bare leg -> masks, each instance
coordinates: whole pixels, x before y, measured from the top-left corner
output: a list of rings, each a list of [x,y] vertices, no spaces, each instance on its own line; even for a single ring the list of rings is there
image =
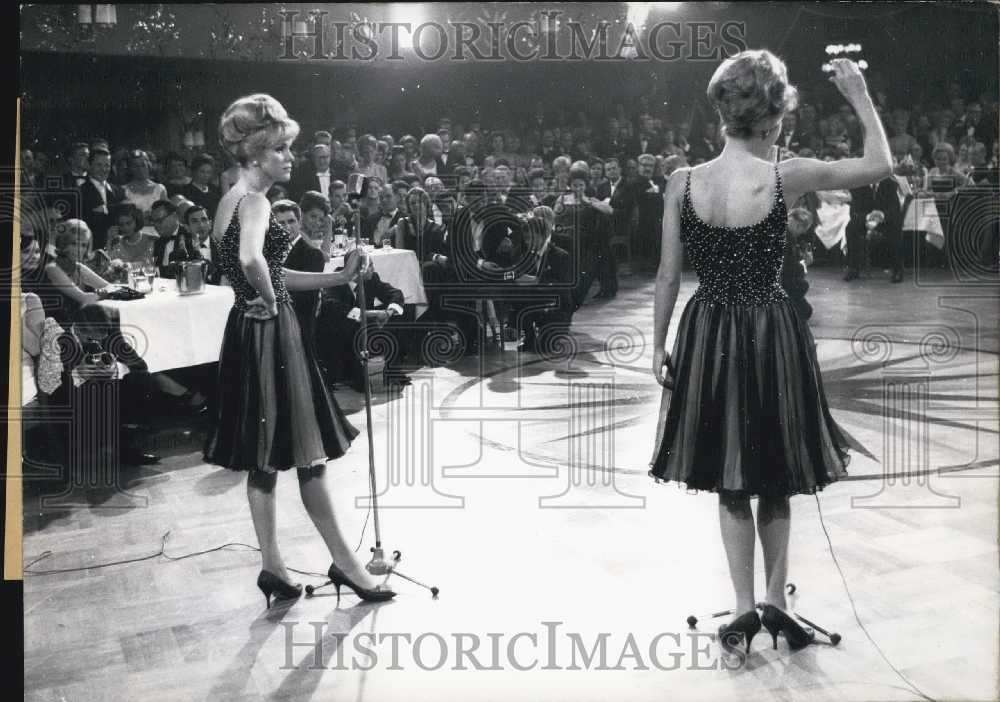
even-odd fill
[[[739,615],[755,609],[754,584],[754,558],[755,536],[753,518],[749,498],[723,494],[720,497],[719,510],[721,534],[737,599],[736,613]]]
[[[277,544],[275,498],[274,490],[278,474],[252,470],[248,475],[247,492],[251,516],[261,550],[262,558],[262,567],[287,582],[290,581]]]
[[[787,497],[771,498],[761,497],[758,504],[757,524],[764,556],[767,588],[766,602],[782,610],[786,608],[785,587],[787,580],[788,558],[788,548],[790,529],[790,505]]]
[[[341,571],[359,585],[366,588],[372,588],[377,584],[356,561],[353,549],[346,541],[337,523],[324,479],[326,465],[298,469],[300,494],[304,505],[316,528],[324,540],[334,563]]]

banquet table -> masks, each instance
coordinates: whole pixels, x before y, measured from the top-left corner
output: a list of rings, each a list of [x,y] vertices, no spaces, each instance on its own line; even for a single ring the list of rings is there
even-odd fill
[[[422,281],[420,264],[414,251],[404,249],[376,249],[369,251],[375,270],[382,280],[403,291],[405,304],[414,304],[418,318],[427,308],[428,302]],[[326,270],[333,271],[343,266],[344,256],[335,256],[327,263]]]
[[[233,290],[227,286],[206,285],[201,293],[184,295],[177,292],[176,282],[171,279],[156,278],[151,292],[143,299],[127,301],[104,300],[97,304],[114,311],[123,334],[146,363],[150,373],[214,362],[218,362],[226,322],[234,300]]]

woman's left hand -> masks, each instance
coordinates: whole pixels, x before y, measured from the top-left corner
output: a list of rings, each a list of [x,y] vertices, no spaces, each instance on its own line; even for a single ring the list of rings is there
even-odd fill
[[[654,351],[653,362],[653,370],[655,378],[660,385],[669,388],[673,388],[674,374],[673,365],[669,355],[666,350],[661,348]]]
[[[248,301],[245,316],[252,319],[263,320],[267,320],[275,318],[278,313],[276,302],[267,303],[261,296]]]

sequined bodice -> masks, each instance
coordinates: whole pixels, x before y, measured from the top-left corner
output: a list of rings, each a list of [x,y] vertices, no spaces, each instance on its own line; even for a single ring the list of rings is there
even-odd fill
[[[258,291],[247,280],[239,261],[240,239],[240,224],[238,214],[242,197],[235,207],[229,224],[218,246],[218,264],[227,278],[234,292],[235,301],[234,305],[237,309],[246,310],[246,301],[258,297]],[[292,247],[290,233],[280,225],[272,214],[269,218],[268,226],[263,245],[263,254],[268,266],[276,302],[280,304],[290,300],[286,286],[283,266],[286,258]]]
[[[689,170],[682,207],[680,236],[688,258],[697,273],[700,284],[692,297],[711,304],[765,305],[788,298],[781,285],[781,271],[786,237],[787,215],[780,175],[775,168],[776,180],[774,201],[768,214],[756,224],[738,227],[718,227],[707,224],[698,217],[691,200]]]

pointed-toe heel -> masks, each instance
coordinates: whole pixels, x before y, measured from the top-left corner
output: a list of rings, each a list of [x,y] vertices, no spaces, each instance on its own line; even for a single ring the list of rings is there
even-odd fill
[[[341,586],[346,586],[350,589],[361,599],[368,602],[382,602],[387,601],[395,597],[396,593],[390,589],[379,586],[372,588],[364,588],[353,581],[345,574],[337,568],[335,564],[331,564],[328,573],[329,582],[335,586],[338,600],[339,602]]]
[[[257,581],[257,585],[264,595],[268,610],[271,605],[271,599],[273,594],[276,603],[280,600],[291,600],[296,599],[302,594],[302,588],[301,584],[292,584],[286,582],[271,572],[266,570],[262,570],[259,575]]]
[[[762,608],[761,621],[771,635],[773,648],[777,650],[777,639],[778,633],[782,633],[791,649],[800,649],[812,643],[815,637],[815,632],[800,625],[791,617],[779,608],[766,603]]]
[[[752,610],[741,615],[719,629],[718,634],[718,639],[723,649],[731,654],[738,651],[740,643],[745,642],[745,653],[749,653],[752,641],[761,628],[761,620],[756,611]]]

